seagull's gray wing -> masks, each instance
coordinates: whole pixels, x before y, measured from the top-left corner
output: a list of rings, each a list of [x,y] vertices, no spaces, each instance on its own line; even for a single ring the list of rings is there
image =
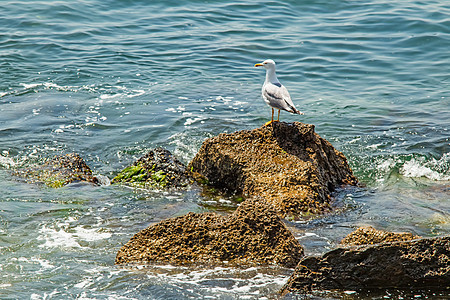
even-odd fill
[[[299,113],[295,107],[292,101],[288,91],[282,84],[278,83],[269,83],[264,84],[262,91],[263,98],[273,108],[285,110],[292,113]]]

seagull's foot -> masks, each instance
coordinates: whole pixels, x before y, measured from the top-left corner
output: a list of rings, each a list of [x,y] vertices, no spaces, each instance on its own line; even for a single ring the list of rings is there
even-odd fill
[[[280,122],[277,120],[272,120],[267,122],[263,125],[266,126],[267,126],[275,122]]]

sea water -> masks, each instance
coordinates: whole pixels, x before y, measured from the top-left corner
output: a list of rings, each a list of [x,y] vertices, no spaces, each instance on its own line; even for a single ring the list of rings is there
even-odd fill
[[[198,266],[192,267],[157,264],[147,266],[125,267],[114,265],[115,254],[134,234],[153,223],[190,212],[214,211],[226,215],[238,205],[226,197],[207,197],[196,188],[178,192],[144,191],[115,186],[70,185],[59,189],[27,184],[11,176],[11,170],[41,162],[53,155],[78,152],[97,174],[112,178],[116,172],[157,145],[167,148],[186,164],[193,158],[204,139],[226,132],[257,128],[270,119],[270,109],[261,99],[259,92],[266,74],[254,64],[268,58],[276,60],[279,80],[287,87],[296,106],[305,116],[281,113],[281,121],[313,123],[317,132],[345,154],[363,187],[342,190],[335,194],[335,213],[287,224],[309,255],[318,255],[336,247],[341,238],[359,226],[370,225],[379,229],[410,232],[426,237],[450,234],[450,99],[450,5],[448,1],[329,1],[146,1],[142,0],[20,1],[0,1],[0,299],[274,299],[293,270],[278,267]],[[423,298],[446,297],[423,291],[415,293],[384,294],[384,297]],[[343,295],[325,293],[316,297],[339,298]],[[343,296],[355,295],[351,290]]]

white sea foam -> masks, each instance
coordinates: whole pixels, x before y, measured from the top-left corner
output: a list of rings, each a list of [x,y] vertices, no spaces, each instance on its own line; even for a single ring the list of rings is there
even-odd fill
[[[44,87],[51,88],[63,89],[67,89],[71,87],[70,86],[66,86],[64,87],[51,82],[46,82],[42,84]]]
[[[40,247],[45,248],[81,248],[80,244],[76,240],[73,234],[69,233],[62,229],[55,229],[44,226],[38,231],[42,234],[38,237],[38,240],[43,240],[44,244],[40,245]]]
[[[423,177],[433,180],[442,181],[450,180],[449,168],[448,167],[450,164],[450,153],[446,153],[439,160],[433,159],[427,161],[423,158],[414,158],[404,163],[400,170],[400,172],[403,176],[408,177],[416,178]]]
[[[25,83],[21,83],[21,84],[26,90],[31,89],[35,89],[39,87],[43,87],[47,89],[55,89],[59,90],[66,91],[72,90],[79,89],[79,87],[69,86],[61,86],[55,83],[51,82],[44,82],[40,83],[33,83],[29,84]]]
[[[396,164],[394,160],[389,158],[390,159],[383,160],[377,167],[378,170],[384,173],[387,172],[392,169],[395,164]]]
[[[132,92],[134,93],[132,94],[127,95],[128,98],[132,98],[140,96],[145,94],[145,91],[143,90],[133,90]]]
[[[11,258],[11,262],[32,265],[38,265],[40,266],[40,270],[36,271],[35,274],[40,274],[44,273],[50,269],[53,269],[58,268],[49,261],[40,257],[29,257],[31,258],[23,257],[19,257],[17,258]]]
[[[414,160],[410,160],[412,161],[405,162],[405,163],[401,169],[401,173],[405,176],[408,177],[426,177],[433,180],[440,180],[442,175],[435,171],[434,171],[427,167],[420,164],[421,163]]]
[[[377,143],[379,144],[374,144],[366,146],[366,148],[371,149],[376,149],[380,146],[384,144],[382,143]]]
[[[315,233],[310,232],[306,232],[302,235],[304,236],[300,236],[296,238],[299,239],[310,237],[320,237]]]
[[[85,241],[94,241],[99,240],[106,239],[111,237],[111,233],[107,232],[99,232],[98,228],[87,229],[80,226],[79,226],[75,228],[75,236]]]
[[[172,112],[183,112],[187,109],[183,106],[179,106],[176,108],[172,107],[165,109],[165,111]]]
[[[58,292],[59,291],[55,290],[50,293],[44,293],[41,297],[41,295],[35,293],[31,294],[30,299],[33,300],[43,300],[52,299]]]
[[[12,168],[16,166],[16,164],[12,158],[3,156],[0,153],[0,166],[4,167],[4,168],[8,169]]]
[[[12,286],[12,284],[8,283],[4,283],[6,284],[0,284],[0,289],[4,289]]]
[[[168,138],[170,145],[174,145],[175,149],[173,154],[178,157],[183,159],[186,162],[190,161],[195,155],[200,145],[197,138],[194,135],[193,137],[191,132],[182,132],[174,134]]]
[[[195,118],[189,118],[185,121],[184,126],[189,126],[199,121],[201,121],[204,119],[201,117],[197,117]]]
[[[203,292],[218,294],[226,294],[239,295],[239,299],[253,298],[260,295],[262,289],[268,288],[269,286],[279,288],[285,283],[289,275],[287,274],[268,274],[261,270],[255,267],[251,267],[247,269],[239,269],[231,267],[216,267],[211,269],[191,270],[184,268],[177,268],[156,266],[154,268],[163,269],[157,272],[148,272],[148,278],[156,282],[170,282],[171,286],[173,284],[181,286],[187,290],[198,291],[203,294]],[[160,272],[163,270],[167,270],[167,272]]]
[[[31,84],[21,83],[22,86],[26,89],[30,89],[43,85],[40,83],[35,83]]]
[[[107,99],[111,99],[116,98],[124,95],[121,93],[117,93],[115,94],[104,94],[100,95],[100,99],[104,100]]]
[[[65,223],[60,223],[55,226],[55,228],[51,228],[44,225],[39,231],[40,235],[37,239],[45,242],[39,246],[45,248],[61,248],[65,249],[78,248],[84,248],[80,245],[79,241],[91,242],[106,239],[111,237],[111,233],[107,232],[101,232],[99,228],[95,228],[87,229],[81,226],[78,226],[74,228],[71,228],[68,226],[70,222],[73,222],[73,220],[69,220]]]
[[[348,142],[350,144],[354,144],[360,141],[361,139],[361,137],[357,137],[353,139]]]
[[[103,100],[107,100],[117,98],[132,98],[140,96],[145,94],[147,90],[140,89],[136,89],[130,90],[123,86],[116,85],[110,86],[98,86],[94,84],[88,85],[74,86],[66,85],[59,85],[53,82],[42,82],[40,83],[21,83],[25,90],[32,90],[37,91],[40,89],[54,89],[60,91],[68,91],[77,92],[84,91],[97,93],[101,93],[99,98],[101,104]],[[6,93],[4,94],[0,94],[0,97],[6,95],[11,93]],[[23,92],[21,91],[14,91],[13,94],[17,92]]]
[[[233,100],[235,98],[233,97],[229,97],[217,96],[216,99],[218,101],[229,102]]]

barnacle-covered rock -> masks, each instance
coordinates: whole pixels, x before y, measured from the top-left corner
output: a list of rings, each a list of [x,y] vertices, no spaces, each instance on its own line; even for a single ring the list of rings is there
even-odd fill
[[[382,230],[378,230],[370,226],[361,227],[356,230],[345,237],[340,243],[343,245],[358,245],[375,244],[383,242],[406,241],[420,238],[420,236],[416,236],[411,233],[404,232],[398,233],[391,232]]]
[[[335,149],[331,144],[314,132],[314,125],[299,123],[274,122],[271,126],[265,126],[250,131],[245,130],[229,134],[222,134],[204,141],[198,153],[190,163],[188,167],[196,174],[203,176],[208,184],[214,187],[234,193],[241,194],[246,198],[257,196],[271,204],[283,217],[290,216],[296,218],[306,212],[320,213],[329,208],[330,195],[336,187],[345,184],[356,184],[357,180],[354,176],[343,154]]]
[[[27,182],[34,183],[42,183],[49,187],[58,188],[74,182],[86,182],[95,184],[99,184],[99,180],[93,175],[92,171],[79,154],[73,153],[63,155],[58,155],[48,160],[42,164],[15,170],[14,175],[24,178]]]
[[[115,264],[136,263],[143,264],[155,262],[166,262],[178,264],[191,263],[222,263],[226,262],[230,264],[275,264],[287,267],[294,267],[303,255],[303,248],[286,227],[278,215],[266,204],[252,200],[248,200],[243,203],[234,213],[226,217],[215,213],[192,213],[182,216],[165,220],[150,226],[134,235],[119,251],[115,259]]]
[[[410,290],[415,290],[419,289],[449,291],[450,283],[450,236],[430,238],[422,238],[404,241],[384,242],[372,245],[341,247],[326,253],[319,257],[305,257],[300,261],[288,282],[282,289],[282,294],[293,293],[303,293],[316,290],[356,290],[360,291],[369,290],[403,289]]]

